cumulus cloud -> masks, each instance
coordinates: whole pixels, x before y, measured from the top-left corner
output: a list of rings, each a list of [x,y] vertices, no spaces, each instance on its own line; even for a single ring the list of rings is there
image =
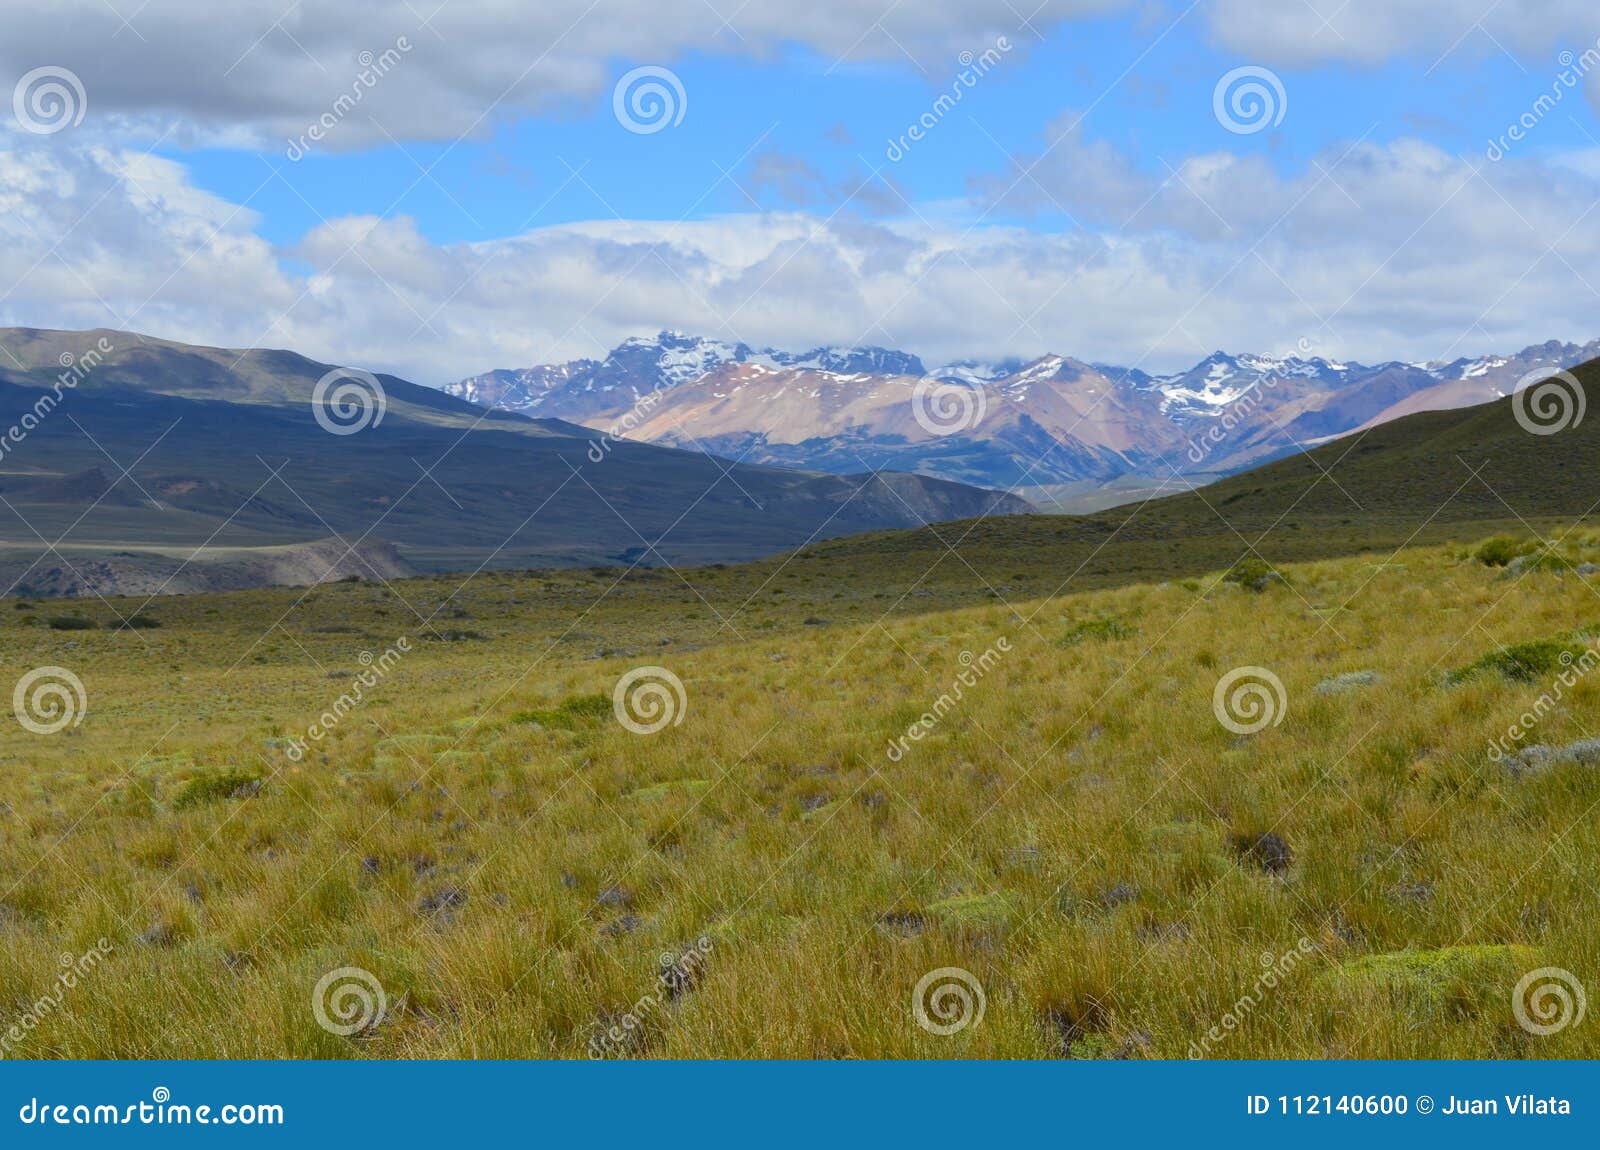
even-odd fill
[[[1303,64],[1332,59],[1374,64],[1401,54],[1416,53],[1433,60],[1459,52],[1469,59],[1506,50],[1522,57],[1553,56],[1558,48],[1579,49],[1593,43],[1600,32],[1590,0],[1429,0],[1306,0],[1302,3],[1262,4],[1255,0],[1214,0],[1207,13],[1214,40],[1231,50],[1285,64]]]
[[[1188,157],[1158,177],[1105,153],[1110,191],[1070,164],[1039,163],[1037,182],[1090,226],[1052,235],[993,225],[973,209],[874,219],[796,209],[671,223],[615,220],[567,224],[480,243],[434,243],[408,219],[353,216],[332,219],[283,249],[261,238],[251,212],[194,187],[181,163],[106,149],[18,144],[0,156],[0,322],[42,326],[117,326],[196,343],[292,348],[321,359],[440,383],[478,371],[597,354],[626,337],[670,326],[765,346],[868,342],[903,347],[929,360],[1055,352],[1154,370],[1190,363],[1215,347],[1283,353],[1306,339],[1320,354],[1368,360],[1438,358],[1597,335],[1600,183],[1582,164],[1556,166],[1514,156],[1499,164],[1460,159],[1418,141],[1336,147],[1287,175],[1258,159],[1216,154]]]
[[[184,143],[283,147],[329,116],[334,121],[318,148],[354,149],[397,139],[483,138],[497,122],[532,113],[556,112],[605,100],[621,61],[670,64],[694,52],[765,58],[790,45],[802,45],[829,59],[906,64],[906,56],[943,77],[953,56],[1004,35],[1023,46],[1043,35],[1070,34],[1071,21],[1110,14],[1143,13],[1152,36],[1177,19],[1205,29],[1219,46],[1260,63],[1293,67],[1332,59],[1372,65],[1402,53],[1469,60],[1503,50],[1552,62],[1558,48],[1582,50],[1598,35],[1590,0],[1338,0],[1264,5],[1257,0],[1217,0],[1193,12],[1123,0],[1054,0],[1018,6],[1009,0],[925,0],[865,5],[858,0],[541,0],[536,5],[502,0],[345,0],[337,4],[286,3],[282,0],[152,0],[136,5],[74,0],[42,5],[22,0],[0,0],[8,18],[0,47],[0,77],[8,84],[38,65],[64,65],[83,78],[96,119]],[[394,61],[370,87],[360,82],[388,52]],[[1135,74],[1129,90],[1160,90],[1161,78]]]
[[[46,5],[2,0],[10,18],[0,45],[0,75],[7,84],[41,64],[65,66],[83,79],[94,113],[157,132],[176,127],[179,142],[284,146],[326,115],[336,119],[320,146],[338,150],[382,143],[387,133],[404,140],[483,136],[499,120],[591,103],[608,92],[620,61],[668,64],[689,53],[723,53],[765,57],[787,45],[804,45],[832,60],[948,62],[959,51],[1020,30],[1021,14],[1009,0],[923,0],[915,4],[863,4],[856,0],[816,0],[803,4],[772,0],[543,0],[533,4],[502,0],[344,0],[337,4],[287,3],[283,0],[231,0],[226,4],[160,0],[114,6],[99,0],[74,0]],[[1126,0],[1049,0],[1028,6],[1037,27],[1120,8]],[[357,81],[388,53],[393,65],[370,86]],[[350,115],[350,96],[359,95],[359,111]]]

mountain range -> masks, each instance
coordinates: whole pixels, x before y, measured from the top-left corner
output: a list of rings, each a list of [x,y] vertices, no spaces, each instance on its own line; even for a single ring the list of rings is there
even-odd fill
[[[203,348],[116,331],[75,332],[11,328],[0,335],[0,594],[151,593],[426,571],[632,563],[693,564],[750,559],[841,534],[1033,509],[1021,498],[927,476],[895,473],[842,475],[723,461],[697,452],[609,438],[576,423],[490,410],[390,375],[356,376],[289,351]],[[335,420],[340,399],[348,399],[353,423]]]
[[[1232,524],[1275,474],[1305,485],[1290,501],[1267,499],[1261,528],[1286,504],[1344,525],[1395,498],[1422,508],[1436,495],[1456,508],[1486,492],[1424,491],[1416,486],[1456,461],[1441,455],[1427,477],[1405,467],[1376,470],[1365,494],[1354,488],[1381,443],[1392,457],[1442,413],[1500,396],[1530,371],[1564,368],[1600,350],[1553,342],[1508,357],[1368,367],[1319,359],[1213,355],[1187,372],[1158,377],[1049,355],[1027,364],[954,364],[928,370],[912,355],[876,348],[777,353],[671,333],[625,343],[605,359],[473,378],[445,392],[388,375],[365,376],[383,399],[355,428],[330,427],[337,404],[323,389],[348,372],[285,350],[203,348],[116,331],[74,332],[13,328],[0,333],[0,594],[68,595],[188,591],[502,567],[739,562],[843,536],[891,532],[964,518],[1021,516],[1011,529],[986,524],[977,537],[1041,530],[1031,502],[995,487],[1026,489],[1041,469],[1060,483],[1089,483],[1127,503],[1137,480],[1170,492],[1281,456],[1292,456],[1209,487],[1185,515],[1205,519],[1226,499]],[[1507,461],[1500,493],[1551,469],[1548,442],[1503,435],[1493,450]],[[939,434],[942,400],[982,400],[954,414],[982,418],[951,435]],[[1340,483],[1318,484],[1317,450],[1338,452]],[[1297,450],[1360,428],[1366,435],[1303,453]],[[1153,525],[1174,505],[1163,499],[1139,517]],[[1151,546],[1175,535],[1156,527]]]
[[[1013,601],[1096,587],[1171,581],[1229,569],[1237,564],[1288,563],[1360,554],[1369,558],[1363,583],[1284,590],[1309,620],[1335,625],[1347,610],[1399,625],[1415,587],[1394,555],[1406,547],[1451,543],[1456,561],[1469,561],[1477,542],[1498,534],[1514,537],[1513,548],[1544,539],[1579,547],[1591,559],[1600,493],[1600,424],[1568,383],[1551,386],[1567,399],[1542,410],[1539,396],[1412,414],[1208,484],[1087,514],[1000,517],[819,541],[786,558],[785,571],[799,579],[827,574],[843,582],[881,572],[914,572],[919,595],[959,602],[972,586]],[[1600,395],[1600,359],[1574,367],[1572,376],[1584,396]],[[1555,578],[1596,579],[1592,570],[1551,565]],[[1383,576],[1394,580],[1378,598],[1362,595],[1366,582]],[[1546,594],[1532,581],[1522,594]]]
[[[1600,356],[1600,339],[1584,345],[1552,341],[1511,354],[1422,363],[1386,362],[1370,365],[1316,357],[1214,353],[1185,371],[1159,375],[1050,354],[1030,361],[960,362],[927,369],[915,355],[877,347],[822,347],[796,354],[664,330],[656,337],[627,339],[604,358],[484,373],[447,386],[446,393],[482,405],[612,430],[633,440],[689,448],[747,462],[846,474],[879,468],[913,472],[979,486],[1019,491],[1039,502],[1053,491],[1110,492],[1074,506],[1120,501],[1137,481],[1159,484],[1205,482],[1413,412],[1474,406],[1505,395],[1529,372],[1565,369]],[[942,403],[960,416],[955,426],[924,416]]]

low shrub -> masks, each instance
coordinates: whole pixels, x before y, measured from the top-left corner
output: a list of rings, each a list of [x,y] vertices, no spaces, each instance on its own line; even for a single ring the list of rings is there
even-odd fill
[[[1520,556],[1527,555],[1538,549],[1538,544],[1532,540],[1502,535],[1490,538],[1480,545],[1474,553],[1474,558],[1481,564],[1491,567],[1504,567]]]
[[[201,775],[188,780],[175,798],[173,805],[175,810],[185,810],[214,801],[250,798],[259,792],[262,784],[262,777],[257,773],[242,769],[230,769]]]
[[[514,722],[533,723],[543,727],[567,729],[573,729],[582,724],[592,722],[612,713],[612,701],[608,696],[601,694],[570,696],[553,708],[524,711],[511,715]]]
[[[1240,561],[1223,576],[1223,582],[1235,584],[1246,590],[1259,593],[1274,583],[1288,583],[1287,577],[1275,568],[1259,558],[1250,557]]]
[[[1486,654],[1469,664],[1448,674],[1447,681],[1455,685],[1484,671],[1497,672],[1509,681],[1524,683],[1544,678],[1569,665],[1590,649],[1584,632],[1574,632],[1566,636],[1528,641],[1501,648]]]

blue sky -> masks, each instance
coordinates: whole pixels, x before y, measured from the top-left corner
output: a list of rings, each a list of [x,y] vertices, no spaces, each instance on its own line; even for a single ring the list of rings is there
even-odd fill
[[[1600,335],[1600,123],[1599,16],[1573,0],[1317,0],[1274,5],[1251,0],[1047,0],[1026,21],[1012,0],[815,0],[548,0],[534,7],[501,0],[351,0],[336,6],[284,0],[151,0],[129,13],[88,1],[29,13],[0,44],[0,71],[14,87],[13,115],[0,133],[0,322],[55,327],[111,326],[226,346],[278,346],[438,383],[483,370],[598,354],[627,336],[673,327],[765,346],[885,343],[937,360],[1060,353],[1151,370],[1186,366],[1216,347],[1370,360],[1449,358]],[[638,67],[666,70],[684,94],[681,119],[651,134],[628,131],[613,110],[614,87]],[[1214,105],[1223,78],[1241,68],[1272,79],[1276,127],[1231,132]],[[995,48],[1002,36],[1011,47],[897,160],[885,153],[957,81],[963,56]],[[16,114],[31,89],[56,79],[69,100],[59,123]],[[339,109],[369,60],[404,44],[358,103]],[[328,132],[293,160],[285,146],[322,119]],[[1527,133],[1491,159],[1485,147],[1524,117]]]

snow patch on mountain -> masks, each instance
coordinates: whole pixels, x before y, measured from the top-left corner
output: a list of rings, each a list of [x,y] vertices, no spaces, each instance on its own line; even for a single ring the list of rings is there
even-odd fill
[[[513,371],[497,370],[463,380],[444,390],[472,402],[599,427],[610,426],[643,396],[671,391],[636,437],[659,443],[700,435],[710,450],[741,454],[757,445],[752,460],[823,469],[861,464],[862,458],[966,481],[1010,483],[1037,459],[1046,461],[1028,473],[1036,480],[1048,469],[1053,483],[1139,472],[1184,451],[1195,437],[1226,425],[1226,451],[1207,455],[1207,466],[1237,469],[1276,451],[1418,410],[1458,406],[1508,394],[1529,371],[1564,369],[1600,356],[1600,340],[1584,345],[1552,341],[1517,353],[1421,363],[1388,362],[1371,365],[1317,356],[1214,352],[1186,370],[1161,375],[1049,353],[1032,359],[954,360],[927,370],[915,355],[881,347],[818,347],[795,353],[670,330],[625,340],[601,360],[586,359]],[[910,416],[910,394],[918,381],[928,378],[989,393],[988,416],[956,452],[944,439],[924,444]],[[969,439],[983,461],[965,455]]]
[[[1024,361],[1014,358],[995,361],[963,360],[943,364],[926,373],[933,378],[945,382],[979,386],[995,382],[1015,374],[1025,367]]]

